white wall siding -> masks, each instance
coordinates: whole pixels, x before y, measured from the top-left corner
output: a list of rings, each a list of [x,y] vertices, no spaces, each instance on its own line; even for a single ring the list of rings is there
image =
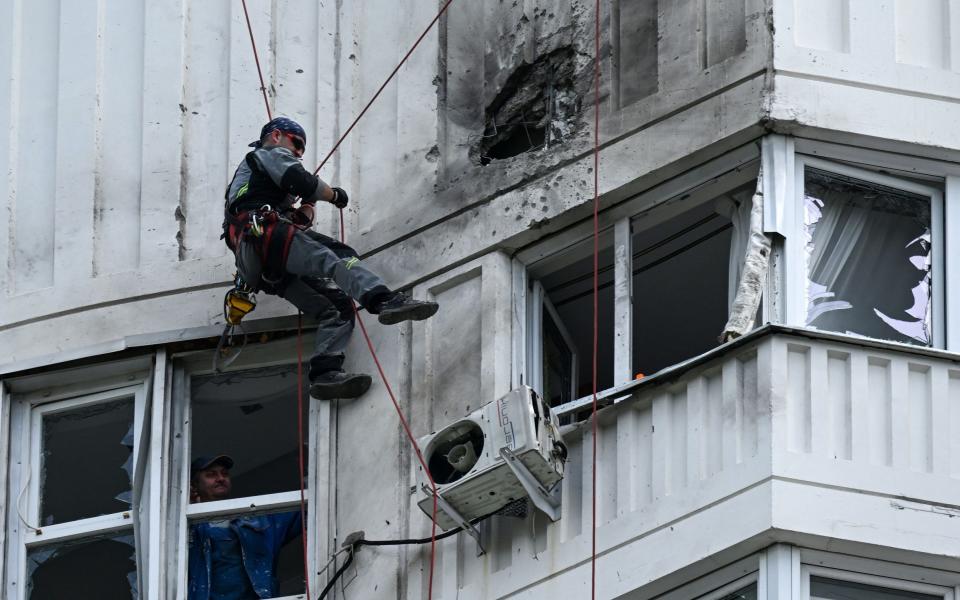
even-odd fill
[[[776,539],[775,529],[816,546],[869,543],[918,552],[960,556],[949,544],[960,541],[960,527],[937,512],[960,494],[957,438],[960,434],[960,374],[954,361],[831,339],[783,334],[767,335],[659,385],[639,388],[633,397],[601,412],[598,441],[597,494],[600,598],[611,598],[657,582],[680,566],[658,558],[665,534],[682,547],[684,536],[696,526],[714,553],[740,545],[743,555]],[[592,436],[588,422],[566,435],[570,456],[562,486],[562,520],[550,525],[541,513],[519,520],[499,516],[480,528],[489,554],[477,559],[474,541],[463,535],[441,542],[435,598],[545,597],[563,588],[589,583],[592,497]],[[922,534],[901,535],[907,526],[924,532],[940,528],[942,541],[924,546]],[[427,531],[428,520],[411,504],[413,531]],[[410,580],[409,598],[426,597],[423,580]],[[624,564],[644,565],[625,578],[619,567]],[[727,511],[750,510],[759,521],[742,514],[729,519]],[[685,564],[693,563],[700,550],[684,555]],[[835,502],[844,502],[843,517],[835,509]],[[421,550],[419,567],[429,556]],[[907,504],[891,502],[890,498],[904,498]]]

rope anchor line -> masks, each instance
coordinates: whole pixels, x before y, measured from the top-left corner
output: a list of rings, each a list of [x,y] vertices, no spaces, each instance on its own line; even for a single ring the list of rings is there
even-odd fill
[[[437,525],[436,521],[438,508],[436,499],[437,488],[426,462],[380,363],[371,339],[355,303],[351,302],[362,333],[386,390],[397,413],[404,430],[430,483],[434,498],[432,511],[430,563],[427,600],[432,600],[432,595],[436,556]],[[393,70],[320,163],[313,174],[318,173],[333,155],[412,54],[417,47],[445,12],[454,0],[446,0],[441,9],[427,26]],[[241,0],[268,120],[272,120],[272,114],[246,3],[246,0]],[[301,323],[298,310],[298,406],[302,406],[302,355],[300,348],[302,338]],[[303,443],[298,447],[301,471],[300,484],[300,514],[305,515],[306,511],[302,471],[303,467]],[[303,552],[304,556],[304,574],[307,598],[312,598],[309,585],[310,569],[308,560],[306,538],[304,534]],[[340,232],[341,242],[346,243],[344,209],[340,210]],[[302,440],[302,410],[298,409],[298,429]],[[353,560],[352,551],[349,559],[342,569]],[[332,580],[323,594],[326,594],[333,582]]]

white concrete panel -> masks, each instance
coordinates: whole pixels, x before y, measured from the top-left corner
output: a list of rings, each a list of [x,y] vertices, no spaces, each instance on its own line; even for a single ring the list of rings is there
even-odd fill
[[[850,0],[807,0],[794,3],[794,12],[793,31],[795,42],[798,46],[846,53],[849,49],[849,6]]]
[[[168,202],[168,219],[172,217],[177,225],[178,259],[182,260],[221,255],[227,252],[222,242],[212,235],[222,221],[224,189],[236,165],[229,162],[230,149],[229,126],[231,115],[230,96],[231,64],[242,57],[232,58],[230,42],[232,26],[230,7],[239,3],[215,3],[209,4],[187,3],[184,59],[187,66],[183,73],[182,127],[183,147],[179,160],[180,185],[176,192],[176,202]],[[256,74],[255,70],[244,72],[244,97],[257,99],[257,83],[246,82],[246,78],[252,76],[256,82]],[[265,122],[263,104],[252,108],[253,114]],[[255,139],[260,130],[248,132],[249,141]],[[245,58],[252,52],[247,41]]]
[[[176,0],[158,0],[145,3],[143,66],[143,151],[141,172],[140,261],[143,265],[165,265],[179,260],[179,220],[175,218],[177,200],[181,194],[183,138],[181,131],[184,115],[179,105],[183,104],[184,78],[184,38],[187,12],[190,4]]]
[[[12,223],[10,237],[12,267],[11,284],[13,293],[18,294],[52,286],[54,282],[54,230],[56,198],[56,178],[52,177],[50,161],[42,158],[50,154],[57,135],[57,115],[60,14],[59,4],[51,2],[25,2],[19,6],[22,32],[13,70],[18,74],[16,107],[19,111],[12,117],[17,123],[13,152],[10,158],[15,175],[16,187],[8,200]]]
[[[93,272],[93,232],[98,114],[97,74],[100,68],[98,42],[99,19],[98,11],[82,3],[61,3],[59,71],[61,75],[57,101],[56,170],[56,184],[55,253],[54,258],[55,282],[61,286],[89,279]]]
[[[143,114],[145,3],[122,0],[107,0],[101,4],[99,49],[101,69],[98,81],[98,105],[100,109],[98,127],[98,163],[95,178],[94,217],[94,276],[138,269],[140,262],[141,196],[141,172],[144,142]]]
[[[13,58],[19,53],[19,43],[22,20],[19,16],[21,2],[6,2],[0,8],[0,68],[10,70],[10,77],[0,77],[0,106],[4,107],[0,112],[0,193],[0,200],[4,208],[0,213],[0,291],[5,299],[12,289],[11,254],[12,250],[11,235],[14,223],[11,210],[15,192],[15,170],[11,157],[16,156],[14,147],[16,136],[15,123],[19,105],[16,81],[17,66],[20,61]]]
[[[896,53],[897,61],[901,63],[937,69],[948,69],[950,65],[950,35],[949,0],[895,0]]]

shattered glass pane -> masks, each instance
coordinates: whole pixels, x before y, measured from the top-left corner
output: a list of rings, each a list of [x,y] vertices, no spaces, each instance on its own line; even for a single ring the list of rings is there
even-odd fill
[[[943,595],[934,595],[886,588],[865,584],[846,581],[834,580],[813,576],[810,579],[810,595],[812,600],[942,600]]]
[[[136,588],[137,573],[133,534],[122,533],[98,538],[89,538],[45,546],[30,550],[27,556],[27,572],[28,578],[27,599],[32,600],[58,600],[64,598],[95,598],[99,600],[135,600],[139,597]]]
[[[805,217],[806,251],[808,270],[806,324],[824,330],[853,333],[865,336],[923,345],[932,345],[931,302],[932,275],[931,262],[931,209],[930,198],[810,168],[805,171]]]
[[[296,366],[285,365],[193,378],[191,390],[192,412],[192,457],[215,457],[224,453],[233,459],[234,465],[230,472],[232,489],[227,497],[241,497],[295,490],[299,489],[299,462],[297,446],[297,379]],[[309,395],[304,389],[303,440],[307,445]],[[304,459],[310,457],[305,446]]]
[[[210,574],[189,572],[188,577],[191,586],[209,583],[212,597],[224,597],[224,591],[230,591],[230,597],[259,597],[272,598],[301,594],[305,591],[302,529],[299,510],[252,516],[225,517],[192,523],[189,534],[190,554],[199,553],[202,560],[190,564],[209,565]]]
[[[128,510],[130,506],[132,447],[126,443],[134,423],[134,398],[125,399],[44,414],[42,428],[42,455],[40,497],[41,521],[44,526]]]

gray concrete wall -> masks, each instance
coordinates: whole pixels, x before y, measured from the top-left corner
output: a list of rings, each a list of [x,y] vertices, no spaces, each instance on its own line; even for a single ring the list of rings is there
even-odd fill
[[[0,111],[0,128],[8,134],[0,146],[2,213],[0,255],[0,341],[4,364],[113,342],[127,336],[218,324],[219,296],[233,268],[219,236],[222,190],[265,118],[240,3],[62,3],[47,1],[5,3],[0,21],[0,98],[10,110]],[[396,285],[410,284],[499,247],[510,247],[578,217],[592,196],[591,149],[593,24],[592,2],[455,2],[321,174],[352,192],[346,235]],[[602,18],[602,191],[613,199],[693,153],[721,151],[723,141],[753,135],[761,116],[764,73],[771,50],[763,1],[683,2],[605,2]],[[305,0],[248,3],[274,112],[299,119],[311,134],[306,164],[315,164],[365,103],[436,11],[437,5],[410,0],[322,5]],[[337,228],[335,212],[320,210],[318,229],[332,234]],[[286,305],[266,301],[256,317],[290,314]]]

